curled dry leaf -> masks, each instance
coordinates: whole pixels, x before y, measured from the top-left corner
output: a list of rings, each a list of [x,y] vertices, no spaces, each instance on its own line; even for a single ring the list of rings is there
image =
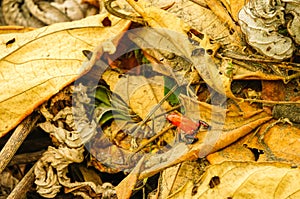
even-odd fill
[[[73,149],[66,147],[60,147],[57,149],[53,147],[49,146],[47,151],[43,155],[41,159],[37,162],[34,171],[36,180],[34,181],[37,186],[37,191],[40,195],[44,197],[51,198],[55,196],[60,190],[60,189],[64,183],[70,183],[70,179],[67,177],[68,169],[68,165],[75,162],[78,163],[82,162],[84,159],[83,153],[85,148],[81,147],[80,149]]]
[[[35,169],[37,192],[44,197],[54,197],[59,192],[61,187],[66,188],[66,191],[81,195],[89,198],[89,194],[115,194],[115,192],[110,192],[100,185],[93,182],[71,182],[71,179],[66,175],[68,172],[68,165],[72,163],[81,163],[84,159],[84,149],[83,144],[91,138],[96,132],[96,123],[87,119],[86,111],[83,106],[83,103],[88,103],[90,99],[86,94],[87,88],[80,84],[78,85],[68,87],[62,91],[69,90],[74,91],[68,95],[72,94],[73,106],[71,107],[66,106],[54,115],[53,115],[44,107],[40,110],[45,116],[48,121],[40,124],[40,127],[44,130],[49,133],[58,146],[58,148],[50,147],[48,149],[43,155],[41,159],[39,160]],[[55,100],[57,102],[63,99],[67,99],[69,98],[58,95],[51,99],[51,104],[53,105]],[[88,193],[88,189],[92,191],[92,193]],[[84,187],[87,191],[82,191]],[[71,129],[67,130],[66,126]],[[55,126],[56,123],[58,127]]]
[[[4,0],[1,7],[6,24],[11,25],[17,25],[29,27],[40,27],[51,24],[56,23],[82,19],[84,17],[97,14],[97,9],[94,7],[82,2],[75,0],[68,0],[48,2],[49,1],[36,1],[30,0],[22,1],[8,0]]]
[[[0,183],[1,191],[0,193],[1,197],[2,197],[7,194],[4,192],[8,191],[6,192],[11,192],[16,186],[19,182],[21,180],[19,180],[15,177],[14,177],[12,172],[7,169],[8,170],[4,170],[1,174]]]
[[[235,23],[229,14],[228,10],[225,9],[224,4],[217,0],[207,0],[205,1],[209,7],[214,13],[225,25],[226,26],[228,26],[228,31],[232,32],[233,35],[235,31],[236,32],[237,32],[236,38],[238,39],[238,42],[242,42],[241,41],[239,37],[240,33],[239,33],[240,31]]]
[[[292,168],[291,165],[278,163],[261,163],[239,162],[223,162],[225,163],[210,166],[199,180],[201,181],[196,185],[191,182],[187,183],[185,187],[178,192],[168,198],[168,199],[183,198],[264,198],[269,199],[295,198],[295,199],[300,197],[298,184],[299,184],[300,175],[299,168]]]
[[[0,82],[2,86],[0,97],[0,138],[13,128],[36,108],[45,101],[55,94],[61,89],[89,70],[91,66],[82,64],[86,58],[81,51],[86,50],[94,50],[102,42],[117,35],[122,31],[126,29],[131,22],[119,19],[111,16],[107,19],[113,23],[110,27],[106,27],[101,23],[108,15],[97,15],[78,21],[67,23],[61,23],[38,29],[30,32],[19,34],[10,34],[0,35],[2,41],[8,42],[14,40],[9,48],[4,43],[0,47],[1,54],[0,59],[1,66],[0,73],[1,73]]]
[[[248,2],[241,10],[239,13],[239,21],[241,28],[243,32],[246,36],[247,42],[254,48],[264,55],[272,58],[281,60],[283,59],[290,58],[293,54],[295,47],[291,38],[279,33],[280,26],[285,25],[285,14],[291,13],[294,17],[290,22],[289,20],[287,30],[298,45],[299,43],[299,2],[287,1],[284,0],[276,2],[272,0],[264,1],[258,0],[254,0]]]
[[[226,7],[226,9],[230,14],[233,19],[233,20],[237,22],[238,20],[238,14],[240,10],[245,4],[246,0],[240,1],[242,0],[221,0],[222,4]]]

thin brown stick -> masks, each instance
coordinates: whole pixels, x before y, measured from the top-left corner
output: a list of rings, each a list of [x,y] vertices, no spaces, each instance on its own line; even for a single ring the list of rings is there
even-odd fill
[[[23,142],[27,136],[31,131],[35,125],[40,116],[40,115],[36,113],[33,113],[29,116],[20,124],[18,126],[13,133],[3,148],[0,153],[0,174],[1,174],[11,160],[14,155]]]
[[[243,101],[246,101],[252,103],[257,103],[272,104],[300,104],[300,101],[276,101],[266,100],[250,99],[243,99]]]
[[[26,174],[13,190],[7,198],[8,199],[21,199],[26,198],[26,193],[31,187],[34,182],[35,177],[34,172],[34,170],[35,164]]]
[[[141,150],[146,146],[162,135],[168,131],[169,130],[175,127],[174,125],[171,125],[165,128],[157,134],[149,139],[150,140],[146,140],[148,141],[142,144],[136,149],[132,152],[133,154],[133,155],[140,151]]]
[[[250,55],[242,54],[231,51],[225,51],[227,52],[218,53],[216,56],[216,57],[221,58],[225,58],[225,57],[238,60],[245,61],[257,62],[266,63],[271,63],[283,65],[287,65],[299,67],[300,65],[299,63],[290,62],[282,61],[283,60],[270,59],[263,57],[250,57]]]
[[[30,153],[26,153],[17,155],[14,156],[8,165],[8,166],[22,164],[26,164],[35,162],[41,158],[43,153],[46,151],[44,150],[39,151]]]

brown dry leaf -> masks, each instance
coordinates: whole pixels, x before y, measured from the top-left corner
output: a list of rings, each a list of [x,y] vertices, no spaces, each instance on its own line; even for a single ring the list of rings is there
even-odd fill
[[[206,157],[208,161],[212,164],[219,164],[225,161],[255,161],[255,157],[253,152],[251,152],[251,150],[244,145],[245,141],[251,137],[252,135],[251,133],[243,138],[225,148],[221,150],[214,153],[210,154]]]
[[[272,118],[266,113],[261,110],[256,110],[249,112],[240,112],[221,109],[222,108],[214,106],[201,102],[194,101],[182,96],[181,101],[184,102],[187,114],[192,118],[199,118],[209,124],[211,128],[208,132],[204,133],[198,134],[201,141],[194,144],[188,154],[192,156],[196,155],[202,157],[203,157],[210,153],[214,152],[227,146],[238,140],[240,138],[246,135],[259,126]]]
[[[242,35],[240,29],[238,27],[232,19],[228,12],[219,0],[205,0],[206,3],[209,7],[214,13],[215,15],[219,17],[219,18],[224,24],[228,25],[230,30],[233,30],[239,32],[239,35]],[[237,41],[240,42],[241,42],[241,40]]]
[[[240,10],[248,1],[249,0],[221,0],[222,4],[226,7],[226,9],[230,14],[233,19],[233,20],[237,22],[238,20],[238,14]]]
[[[149,167],[141,173],[140,178],[141,179],[148,177],[164,169],[184,161],[196,159],[200,157],[204,157],[211,153],[212,153],[228,146],[251,132],[258,127],[273,118],[261,110],[248,112],[242,113],[244,112],[231,111],[225,110],[219,107],[210,105],[205,103],[192,100],[188,97],[180,96],[181,101],[185,107],[185,115],[192,119],[198,120],[200,119],[210,125],[211,129],[208,131],[199,131],[197,134],[198,141],[195,143],[190,145],[189,147],[182,143],[174,146],[171,150],[166,153],[161,155],[163,157],[154,157],[157,159],[149,159],[146,163],[153,166],[150,169]]]
[[[300,172],[299,168],[291,168],[291,166],[287,164],[275,163],[260,163],[238,162],[223,162],[225,163],[210,166],[200,180],[199,184],[195,185],[191,182],[190,182],[181,190],[167,199],[186,198],[199,198],[203,199],[208,198],[227,198],[244,199],[261,198],[268,199],[299,198],[300,196],[299,186]]]
[[[260,130],[256,135],[251,137],[253,139],[248,139],[245,143],[248,147],[264,151],[264,154],[260,155],[258,161],[278,161],[291,163],[296,165],[300,165],[300,147],[299,143],[300,135],[300,130],[299,126],[293,126],[288,123],[281,124],[285,121],[280,122],[272,120],[262,126]],[[260,142],[259,139],[263,139]]]
[[[125,199],[130,198],[131,195],[136,183],[137,182],[141,167],[143,166],[144,160],[146,158],[142,157],[139,161],[135,167],[127,177],[121,181],[115,189],[116,189],[116,192],[119,199]]]
[[[206,157],[208,161],[212,164],[217,164],[226,161],[255,161],[256,159],[255,155],[254,154],[245,144],[246,141],[255,135],[255,131],[252,131],[252,132],[242,138],[238,140],[234,143],[214,153],[210,154]],[[246,102],[241,102],[237,104],[233,103],[228,105],[228,109],[230,110],[229,114],[233,114],[233,115],[238,113],[238,111],[243,111],[243,117],[245,118],[249,117],[250,119],[253,115],[253,113],[256,113],[262,110]]]
[[[187,36],[188,32],[192,34],[190,31],[191,27],[182,20],[174,15],[163,10],[152,6],[147,6],[147,4],[141,0],[137,2],[130,0],[126,1],[141,15],[148,25],[152,27],[156,33],[158,37],[164,37],[163,41],[157,38],[156,37],[154,45],[152,40],[150,43],[152,47],[153,46],[157,48],[162,47],[161,49],[170,50],[168,49],[172,48],[176,51],[170,51],[175,52],[178,56],[182,56],[194,64],[196,68],[203,80],[210,86],[221,93],[223,93],[223,87],[222,82],[218,81],[220,78],[219,72],[215,63],[212,57],[216,52],[221,45],[218,43],[211,43],[209,37],[204,34],[202,39],[194,35],[193,39],[200,44],[197,46],[203,48],[207,51],[209,51],[212,53],[206,53],[202,56],[193,56],[193,51],[197,48],[189,41]],[[148,32],[145,30],[139,32],[137,36],[140,36]],[[147,42],[147,37],[142,37],[143,41]]]
[[[196,29],[202,33],[209,35],[213,40],[217,40],[219,42],[223,45],[234,44],[239,45],[241,44],[237,41],[241,41],[240,37],[237,32],[232,33],[226,24],[221,21],[213,11],[209,9],[198,4],[191,1],[183,0],[177,2],[169,9],[166,11],[173,13],[178,17],[182,19],[186,23],[190,26]],[[205,4],[205,1],[203,0],[202,4]]]
[[[149,113],[159,102],[164,96],[164,83],[163,76],[155,76],[151,78],[146,78],[143,76],[134,76],[128,75],[124,77],[120,78],[118,73],[114,71],[108,70],[102,76],[111,89],[115,94],[117,94],[128,104],[132,111],[136,113],[141,119],[145,119]],[[164,120],[155,120],[154,132],[159,132],[164,125]],[[162,105],[154,114],[154,116],[158,114],[162,114],[166,109],[170,108],[170,105],[165,101]]]
[[[220,71],[222,73],[221,77],[226,95],[229,98],[238,100],[243,101],[241,98],[238,98],[232,93],[231,86],[233,80],[256,80],[275,81],[277,80],[286,81],[286,77],[277,75],[275,74],[268,74],[261,71],[259,71],[259,68],[255,68],[249,64],[243,63],[245,64],[240,64],[232,63],[232,60],[223,59],[221,64]]]
[[[199,179],[203,172],[203,170],[206,165],[207,164],[203,161],[204,162],[196,161],[186,161],[182,163],[166,169],[162,172],[160,177],[159,184],[159,197],[162,198],[166,198],[170,195],[175,192],[183,186],[189,181],[194,181],[192,182],[196,183],[198,179]]]
[[[83,62],[87,58],[83,55],[82,50],[88,50],[93,51],[101,42],[111,39],[119,34],[129,26],[130,22],[126,20],[122,20],[111,16],[108,19],[106,15],[96,15],[79,21],[64,23],[60,23],[38,29],[25,33],[19,33],[0,35],[2,41],[5,41],[0,46],[1,58],[0,62],[1,66],[0,73],[1,73],[0,82],[2,86],[0,97],[0,137],[4,135],[34,110],[38,106],[64,87],[69,84],[92,67],[87,64],[83,66]],[[112,27],[105,27],[101,24],[104,19],[112,21]],[[5,43],[13,40],[12,45],[7,49]]]
[[[286,85],[281,81],[262,81],[262,91],[261,98],[265,100],[281,101],[285,100],[286,92],[285,94],[286,90],[285,89],[287,85]]]

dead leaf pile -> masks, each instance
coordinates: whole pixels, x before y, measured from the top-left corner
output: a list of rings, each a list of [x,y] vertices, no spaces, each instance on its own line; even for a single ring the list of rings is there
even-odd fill
[[[299,156],[300,116],[300,80],[298,37],[298,4],[293,1],[279,1],[269,4],[264,1],[252,0],[246,2],[233,0],[216,0],[136,1],[132,0],[120,1],[108,0],[103,2],[85,1],[101,10],[101,14],[70,22],[57,23],[36,29],[23,29],[19,27],[3,27],[1,36],[0,81],[2,88],[0,96],[0,143],[3,148],[0,153],[0,176],[8,176],[6,181],[0,181],[0,195],[10,198],[20,198],[32,194],[50,198],[61,197],[98,198],[286,198],[298,198],[299,189],[298,180],[300,160]],[[12,161],[22,174],[17,176],[7,166],[20,146],[31,131],[40,133],[51,139],[52,146],[45,145],[40,149],[31,148],[24,156],[34,156],[37,151],[46,150],[43,154],[27,161]],[[26,5],[31,13],[39,13],[41,24],[53,19],[40,10],[45,5],[27,0]],[[63,8],[65,18],[78,19],[84,17],[86,13],[79,17],[59,3],[53,1],[47,12],[55,13]],[[15,2],[6,0],[2,4],[2,10],[12,9],[8,5]],[[9,22],[15,14],[3,18]],[[23,157],[21,145],[19,154]],[[36,24],[34,19],[28,24]]]

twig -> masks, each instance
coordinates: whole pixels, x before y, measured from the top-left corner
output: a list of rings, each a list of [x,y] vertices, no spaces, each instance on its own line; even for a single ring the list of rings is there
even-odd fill
[[[143,19],[136,16],[132,16],[121,13],[117,11],[111,6],[112,2],[116,1],[114,0],[109,0],[104,3],[104,5],[106,10],[111,14],[120,18],[133,21],[134,22],[140,23],[141,24],[145,24],[145,21]]]
[[[15,198],[21,199],[26,198],[26,194],[25,194],[31,187],[34,182],[35,177],[34,172],[34,170],[35,164],[26,174],[13,190],[7,198],[8,199],[17,199]]]
[[[39,151],[30,153],[26,153],[17,155],[15,155],[9,163],[8,166],[20,164],[26,164],[30,163],[35,162],[42,157],[42,155],[45,151],[46,150],[43,150]]]
[[[131,134],[135,135],[136,131],[137,133],[139,129],[144,125],[145,125],[150,118],[161,106],[165,101],[166,100],[172,95],[179,86],[177,83],[173,88],[169,91],[168,92],[151,111],[147,114],[145,118],[140,122],[139,127],[136,128]]]
[[[27,136],[31,131],[35,125],[35,124],[40,117],[40,114],[38,114],[34,112],[29,116],[20,124],[18,126],[13,133],[3,148],[0,153],[0,174],[1,174],[11,160],[14,155],[23,142]]]
[[[142,144],[136,149],[133,151],[131,156],[132,156],[144,148],[144,147],[152,142],[159,137],[165,133],[169,130],[175,127],[174,125],[171,125],[167,127],[154,136],[152,137],[146,142]]]
[[[243,99],[243,101],[246,101],[252,103],[257,103],[272,104],[300,104],[300,101],[276,101],[266,100],[250,99]]]

